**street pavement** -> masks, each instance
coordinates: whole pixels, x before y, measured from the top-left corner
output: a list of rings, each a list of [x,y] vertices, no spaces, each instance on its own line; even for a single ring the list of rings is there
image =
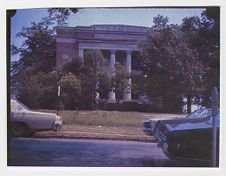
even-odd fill
[[[67,166],[76,167],[205,167],[209,165],[207,163],[203,163],[199,161],[192,161],[172,160],[167,158],[162,151],[155,143],[150,143],[130,141],[102,140],[76,139],[49,139],[27,138],[11,138],[8,148],[8,166],[60,166],[69,167]]]

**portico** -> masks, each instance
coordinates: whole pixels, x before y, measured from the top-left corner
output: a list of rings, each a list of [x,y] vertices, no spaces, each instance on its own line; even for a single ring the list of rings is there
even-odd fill
[[[146,40],[148,27],[135,26],[123,25],[94,25],[86,27],[79,26],[74,28],[66,27],[57,27],[57,66],[59,67],[63,65],[67,60],[69,58],[75,55],[80,56],[81,60],[84,61],[84,53],[86,49],[91,49],[106,50],[110,52],[108,60],[109,60],[109,69],[112,70],[112,76],[114,76],[115,67],[116,59],[116,53],[121,52],[125,53],[125,58],[120,58],[126,71],[131,74],[132,70],[132,64],[133,60],[132,55],[133,52],[138,52],[137,43],[140,40]],[[125,87],[123,93],[123,100],[127,101],[131,100],[131,84],[132,80],[128,78],[128,86]],[[114,87],[110,91],[109,89],[108,98],[109,101],[114,102],[116,98],[115,91]]]

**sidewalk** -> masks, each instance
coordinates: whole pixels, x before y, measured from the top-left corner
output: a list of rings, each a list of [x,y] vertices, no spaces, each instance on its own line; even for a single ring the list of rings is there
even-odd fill
[[[57,132],[53,131],[49,131],[37,132],[34,137],[41,138],[82,138],[97,139],[101,139],[122,140],[139,141],[146,142],[155,142],[153,137],[152,136],[148,136],[143,133],[142,128],[128,127],[124,128],[120,127],[115,127],[95,126],[89,126],[79,125],[75,124],[77,125],[63,125],[63,127],[58,131]]]

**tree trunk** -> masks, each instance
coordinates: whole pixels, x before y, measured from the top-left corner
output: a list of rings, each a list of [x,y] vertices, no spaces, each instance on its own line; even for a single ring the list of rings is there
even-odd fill
[[[163,96],[163,112],[168,113],[181,113],[182,111],[182,100],[180,96],[174,95],[165,95],[167,96]]]
[[[187,113],[191,113],[191,96],[189,94],[187,97]]]

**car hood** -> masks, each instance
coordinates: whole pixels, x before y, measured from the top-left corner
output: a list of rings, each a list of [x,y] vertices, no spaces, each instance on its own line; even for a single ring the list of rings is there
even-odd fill
[[[43,112],[31,111],[25,111],[28,113],[32,115],[36,115],[45,116],[46,118],[46,116],[50,117],[54,117],[55,119],[56,115],[57,114]]]

